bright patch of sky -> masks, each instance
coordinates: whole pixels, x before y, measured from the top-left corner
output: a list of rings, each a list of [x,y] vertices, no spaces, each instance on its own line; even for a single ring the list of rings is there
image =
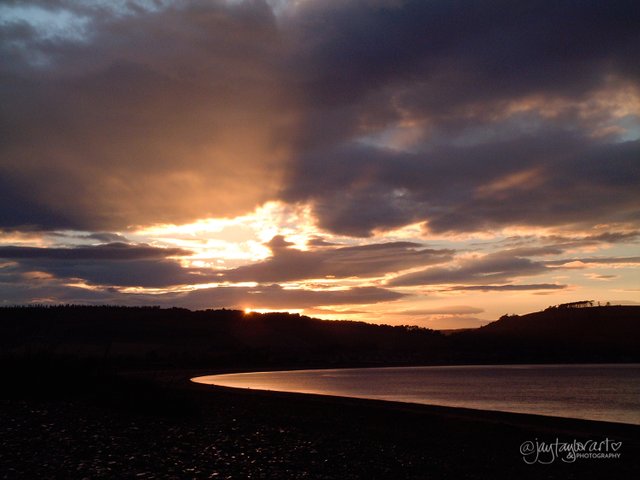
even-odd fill
[[[0,5],[0,26],[20,24],[26,24],[35,31],[40,40],[57,41],[83,41],[89,38],[91,31],[91,24],[95,17],[103,17],[105,13],[116,18],[129,15],[133,15],[161,10],[174,3],[173,0],[100,0],[89,2],[78,0],[72,0],[59,4],[62,6],[50,6],[45,3],[41,4],[21,5],[23,4]]]
[[[90,20],[89,18],[67,9],[50,9],[34,5],[0,5],[0,25],[5,26],[15,24],[26,24],[34,30],[41,40],[81,40],[86,37]]]
[[[249,214],[232,218],[211,218],[184,225],[161,225],[151,226],[127,236],[133,240],[150,242],[162,246],[176,246],[193,250],[195,254],[191,261],[215,263],[219,267],[232,267],[267,258],[272,252],[264,245],[277,235],[282,235],[297,248],[303,250],[307,248],[307,241],[321,233],[315,226],[309,207],[290,206],[280,202],[268,202]]]
[[[618,120],[617,125],[620,128],[618,138],[620,142],[633,141],[640,139],[640,115],[628,115]]]
[[[637,252],[637,244],[595,243],[579,241],[598,234],[597,230],[582,232],[543,230],[512,227],[501,231],[434,237],[425,232],[421,224],[414,224],[392,231],[382,232],[364,240],[330,235],[317,227],[309,207],[288,205],[281,202],[268,202],[249,214],[236,217],[203,219],[190,224],[153,226],[140,230],[115,233],[98,233],[67,231],[52,232],[45,236],[4,232],[0,237],[1,242],[25,246],[62,247],[125,241],[162,247],[179,247],[194,253],[176,258],[184,268],[213,269],[229,269],[265,260],[273,254],[267,244],[275,235],[282,235],[292,248],[303,250],[318,248],[312,244],[320,239],[338,246],[360,245],[398,241],[412,241],[429,248],[449,248],[457,252],[452,260],[436,267],[455,270],[469,261],[502,251],[553,244],[565,245],[559,253],[532,253],[526,256],[536,262],[548,263],[548,269],[534,274],[513,272],[511,279],[495,283],[502,284],[558,284],[565,288],[532,290],[524,303],[521,291],[500,291],[499,302],[492,301],[496,292],[458,289],[448,283],[399,287],[394,290],[409,295],[387,305],[332,306],[300,312],[329,319],[352,319],[394,324],[413,324],[433,328],[461,328],[476,327],[507,313],[522,313],[565,302],[569,298],[583,298],[602,302],[623,303],[618,300],[635,294],[629,290],[637,271],[638,262],[589,262],[589,259],[633,257]],[[331,279],[308,279],[292,282],[280,282],[283,289],[326,290],[369,286],[384,287],[398,272],[367,278]],[[166,288],[127,287],[121,293],[155,294],[218,287],[214,282]],[[474,306],[474,312],[454,310],[447,312],[451,305]],[[242,282],[224,286],[252,287],[258,284]],[[422,270],[421,265],[401,273]],[[612,227],[604,225],[603,233]],[[566,242],[559,238],[566,235]]]

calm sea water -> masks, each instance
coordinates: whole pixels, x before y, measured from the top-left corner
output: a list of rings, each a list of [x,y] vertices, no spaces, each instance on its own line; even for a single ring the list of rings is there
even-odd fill
[[[611,365],[511,365],[489,366],[448,366],[312,370],[231,374],[196,377],[194,382],[231,387],[343,396],[502,411],[640,424],[640,364]]]

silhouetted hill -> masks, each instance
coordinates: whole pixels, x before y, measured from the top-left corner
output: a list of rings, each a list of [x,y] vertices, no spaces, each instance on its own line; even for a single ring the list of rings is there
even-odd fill
[[[289,313],[246,314],[242,311],[224,310],[191,311],[177,308],[165,309],[156,308],[63,306],[55,307],[4,308],[0,310],[0,353],[12,356],[52,355],[85,358],[106,358],[111,361],[147,364],[165,364],[185,366],[230,367],[246,366],[374,364],[423,362],[435,356],[444,346],[443,336],[437,331],[414,327],[384,326],[348,321],[326,321]]]
[[[579,361],[595,362],[604,361],[622,362],[626,361],[633,362],[640,360],[640,306],[602,306],[581,308],[561,306],[548,308],[544,311],[521,315],[504,316],[498,320],[478,329],[452,334],[456,350],[468,352],[468,359],[501,362],[506,360],[522,362]]]
[[[375,365],[449,363],[640,362],[640,307],[613,306],[578,308],[555,308],[520,316],[506,316],[482,328],[447,334],[418,327],[376,325],[350,321],[326,321],[289,313],[248,314],[234,310],[191,311],[177,308],[60,306],[55,307],[0,308],[0,355],[5,358],[46,358],[89,359],[129,367],[200,366],[215,369]]]

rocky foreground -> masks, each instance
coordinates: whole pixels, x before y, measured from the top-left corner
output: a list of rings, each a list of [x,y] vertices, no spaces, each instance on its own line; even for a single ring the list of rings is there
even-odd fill
[[[554,478],[636,478],[640,470],[640,427],[509,414],[328,397],[231,390],[191,384],[185,371],[147,381],[140,378],[109,378],[89,384],[86,391],[40,391],[36,385],[23,392],[6,393],[1,401],[0,432],[0,479],[120,479],[129,478],[152,479],[301,479]],[[619,459],[581,459],[569,464],[558,458],[550,464],[525,464],[519,448],[526,440],[551,442],[558,438],[562,442],[611,439],[622,442]]]

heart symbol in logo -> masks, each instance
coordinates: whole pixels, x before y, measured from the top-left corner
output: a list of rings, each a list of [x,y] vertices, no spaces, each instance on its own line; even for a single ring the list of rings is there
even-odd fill
[[[622,444],[621,440],[620,442],[611,442],[611,446],[613,451],[615,452],[619,450]]]

